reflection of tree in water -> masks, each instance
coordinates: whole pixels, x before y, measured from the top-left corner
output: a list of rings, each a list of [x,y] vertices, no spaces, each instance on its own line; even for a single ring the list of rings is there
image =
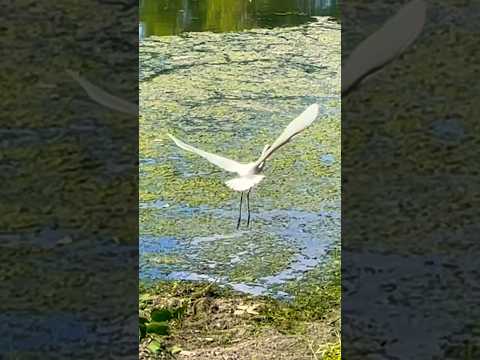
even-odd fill
[[[158,35],[166,35],[177,34],[184,31],[196,31],[196,29],[192,28],[192,22],[198,1],[180,0],[142,0],[140,3],[140,15],[144,30],[144,35],[149,35],[153,34]]]
[[[273,0],[252,0],[252,2],[255,6],[257,11],[258,9],[260,12],[269,13],[273,13],[285,11],[286,12],[291,12],[304,13],[310,15],[310,16],[321,15],[330,11],[331,11],[332,7],[336,6],[336,0],[281,0],[277,1]]]
[[[207,2],[202,2],[203,8],[203,29],[207,30],[224,32],[241,30],[249,26],[248,22],[249,18],[249,10],[248,12],[249,1],[229,0],[210,0]]]
[[[332,15],[336,13],[336,0],[140,0],[140,14],[145,35],[167,35],[176,34],[187,31],[212,31],[219,32],[236,31],[256,27],[267,27],[299,25],[308,21],[311,16]]]

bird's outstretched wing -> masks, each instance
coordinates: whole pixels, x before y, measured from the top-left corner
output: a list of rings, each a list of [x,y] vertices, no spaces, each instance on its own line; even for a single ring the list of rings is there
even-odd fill
[[[67,70],[67,72],[73,79],[79,83],[82,88],[86,91],[90,98],[98,103],[103,105],[114,110],[133,115],[138,116],[139,109],[137,105],[126,101],[122,99],[112,95],[106,92],[100,88],[94,85],[84,78],[77,73],[71,70]]]
[[[402,8],[396,15],[391,18],[378,30],[356,47],[345,63],[342,69],[342,94],[346,93],[355,85],[367,76],[371,74],[393,60],[405,50],[410,45],[411,45],[421,32],[425,23],[426,11],[426,4],[424,0],[413,0]]]
[[[261,156],[257,161],[257,164],[260,164],[264,161],[275,151],[285,144],[294,136],[298,134],[308,127],[317,117],[319,113],[319,108],[318,104],[312,104],[305,110],[287,126],[281,134],[269,148]]]
[[[170,134],[166,134],[175,142],[175,144],[179,147],[183,149],[194,153],[204,158],[213,164],[229,172],[237,173],[244,165],[236,161],[217,155],[198,149],[181,141]]]

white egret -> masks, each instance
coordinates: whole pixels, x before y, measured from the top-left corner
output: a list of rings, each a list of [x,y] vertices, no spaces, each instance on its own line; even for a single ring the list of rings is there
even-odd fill
[[[381,69],[400,55],[406,48],[412,44],[422,31],[425,22],[426,12],[426,4],[424,0],[414,0],[406,5],[391,18],[378,30],[370,36],[354,49],[342,68],[342,95],[345,95],[358,84],[374,73]]]
[[[138,116],[139,110],[137,105],[110,94],[93,84],[86,79],[80,76],[78,73],[71,70],[65,70],[73,79],[79,83],[79,84],[93,100],[102,105],[115,110],[132,115]]]
[[[244,192],[247,192],[247,210],[248,214],[247,223],[247,228],[250,223],[250,214],[249,197],[251,189],[262,181],[265,177],[262,173],[267,160],[274,152],[287,143],[295,136],[307,128],[317,117],[319,113],[319,108],[318,104],[312,104],[286,127],[279,137],[274,141],[272,146],[266,144],[260,156],[256,161],[248,163],[242,163],[217,155],[201,150],[185,143],[170,134],[167,134],[175,143],[179,147],[183,149],[194,153],[204,158],[213,164],[228,172],[235,173],[239,176],[227,181],[226,185],[233,190],[241,193],[240,202],[239,215],[237,225],[237,229],[240,227],[242,206]]]

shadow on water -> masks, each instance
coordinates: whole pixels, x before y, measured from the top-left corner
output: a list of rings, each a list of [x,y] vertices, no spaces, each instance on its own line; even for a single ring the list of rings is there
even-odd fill
[[[204,31],[221,32],[229,32],[255,28],[268,28],[288,26],[297,26],[312,20],[312,16],[326,16],[339,17],[337,0],[140,0],[140,14],[139,35],[141,39],[153,35],[175,35],[185,32],[200,32]]]

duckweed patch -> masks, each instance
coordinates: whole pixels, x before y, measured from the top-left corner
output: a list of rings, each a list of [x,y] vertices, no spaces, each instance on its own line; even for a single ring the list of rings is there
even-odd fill
[[[287,282],[282,288],[289,293],[294,295],[294,300],[287,306],[280,302],[272,301],[267,318],[270,321],[277,327],[286,331],[300,331],[304,330],[303,323],[315,319],[320,320],[333,309],[340,309],[341,293],[340,254],[339,250],[332,250],[329,254],[329,261],[322,265],[316,267],[310,271],[303,279],[294,281]]]
[[[181,239],[187,239],[193,236],[206,236],[217,233],[227,233],[232,231],[232,225],[231,221],[216,217],[213,214],[201,213],[199,209],[186,207],[178,209],[175,213],[176,216],[167,216],[164,211],[153,209],[142,209],[140,216],[140,229],[142,234],[146,234],[164,236],[175,236]],[[179,229],[183,230],[179,235]]]
[[[256,243],[254,238],[233,238],[229,241],[217,242],[212,242],[202,248],[199,253],[199,257],[206,259],[217,264],[216,272],[219,276],[224,271],[228,271],[230,280],[236,282],[252,282],[264,276],[275,274],[283,269],[290,261],[295,251],[283,243],[273,236],[263,236],[261,243]]]

